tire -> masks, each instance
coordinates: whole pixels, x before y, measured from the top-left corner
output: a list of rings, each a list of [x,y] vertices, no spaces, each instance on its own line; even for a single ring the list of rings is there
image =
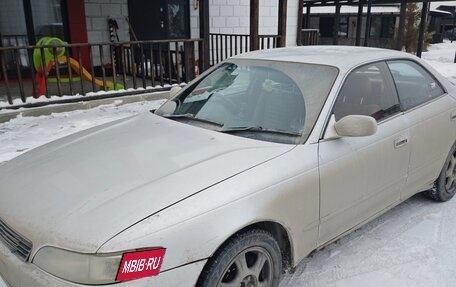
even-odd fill
[[[451,149],[440,174],[436,181],[433,189],[426,192],[425,195],[430,198],[436,201],[440,202],[444,202],[449,200],[455,195],[456,191],[456,143]]]
[[[208,262],[198,281],[197,286],[202,287],[227,287],[231,286],[252,287],[275,287],[279,285],[282,269],[282,258],[280,249],[278,243],[270,233],[263,230],[254,229],[240,234],[234,237],[221,247]]]

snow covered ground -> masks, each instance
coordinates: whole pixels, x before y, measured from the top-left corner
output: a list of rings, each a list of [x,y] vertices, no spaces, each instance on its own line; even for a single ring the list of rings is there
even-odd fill
[[[445,41],[444,43],[431,45],[429,48],[428,52],[424,52],[422,58],[426,60],[429,64],[443,75],[447,77],[452,83],[456,84],[456,63],[454,63],[455,54],[456,50],[456,42]]]
[[[285,275],[280,287],[382,287],[386,286],[391,287],[452,287],[456,286],[456,246],[454,239],[456,235],[456,199],[446,203],[435,203],[417,195],[363,227],[312,255],[301,262],[294,273]],[[88,110],[82,110],[37,117],[18,117],[0,125],[0,162],[9,160],[26,151],[50,141],[84,129],[110,121],[129,116],[158,107],[162,101],[152,101],[119,106],[115,103]],[[456,43],[446,43],[431,46],[430,51],[423,54],[425,60],[456,84],[456,66],[453,62]],[[5,287],[0,278],[0,287]]]
[[[24,152],[45,143],[88,128],[118,119],[130,116],[153,109],[157,109],[164,100],[143,102],[121,105],[117,102],[108,105],[104,105],[88,110],[81,110],[59,113],[55,113],[47,116],[31,117],[17,117],[5,123],[0,123],[0,163],[15,157]]]

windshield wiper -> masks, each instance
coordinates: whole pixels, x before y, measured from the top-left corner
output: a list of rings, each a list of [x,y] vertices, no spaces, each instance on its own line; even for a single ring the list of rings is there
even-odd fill
[[[264,128],[260,126],[248,126],[244,127],[230,127],[224,128],[218,131],[225,133],[247,132],[251,132],[266,133],[283,135],[296,137],[300,137],[302,135],[299,133],[292,132],[281,130],[266,128]]]
[[[163,117],[173,119],[183,119],[209,124],[215,125],[221,127],[222,127],[225,125],[211,120],[200,118],[194,117],[196,116],[190,113],[185,113],[187,114],[166,114],[162,115]]]

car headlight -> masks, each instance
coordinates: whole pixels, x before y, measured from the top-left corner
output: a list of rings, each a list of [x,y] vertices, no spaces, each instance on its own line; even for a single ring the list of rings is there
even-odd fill
[[[146,248],[112,254],[84,254],[53,247],[42,247],[33,258],[32,263],[47,272],[59,278],[75,283],[92,285],[99,284],[106,284],[143,278],[158,275],[167,249],[162,247]]]
[[[37,253],[32,262],[34,264],[43,270],[53,275],[62,279],[76,283],[85,284],[105,284],[114,283],[116,279],[116,275],[122,258],[122,254],[107,255],[89,254],[83,254],[52,247],[42,247]]]

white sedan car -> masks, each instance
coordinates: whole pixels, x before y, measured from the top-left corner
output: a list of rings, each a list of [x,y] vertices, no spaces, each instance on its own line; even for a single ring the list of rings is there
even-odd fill
[[[12,287],[40,286],[44,287],[101,285],[128,286],[278,286],[283,272],[291,269],[312,251],[330,243],[419,192],[436,201],[448,201],[456,192],[456,90],[448,81],[419,59],[411,55],[389,50],[349,47],[314,46],[278,49],[254,52],[232,58],[211,69],[185,87],[156,111],[107,124],[81,132],[32,150],[0,166],[0,276]]]

